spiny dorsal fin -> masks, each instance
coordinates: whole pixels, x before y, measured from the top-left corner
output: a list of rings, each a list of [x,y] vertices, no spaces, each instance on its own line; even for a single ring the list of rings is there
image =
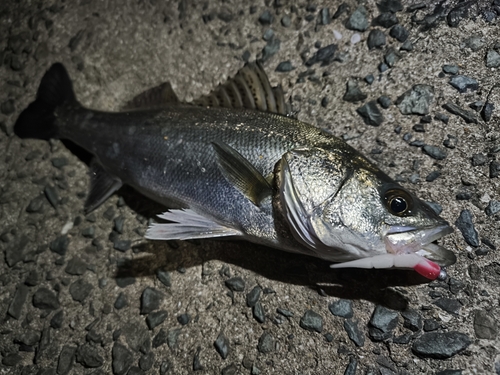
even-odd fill
[[[220,85],[209,94],[201,97],[193,102],[193,105],[232,108],[245,108],[285,115],[289,114],[284,98],[284,95],[281,87],[271,87],[268,77],[260,64],[255,61],[246,65],[232,78]]]
[[[160,107],[171,104],[178,103],[179,101],[169,82],[166,82],[147,90],[141,93],[136,96],[125,105],[123,109],[146,109],[151,108]]]
[[[258,207],[264,198],[272,195],[272,189],[270,184],[254,166],[237,151],[228,145],[220,142],[213,142],[212,145],[216,153],[219,167],[226,180],[234,186],[246,197],[250,200]]]

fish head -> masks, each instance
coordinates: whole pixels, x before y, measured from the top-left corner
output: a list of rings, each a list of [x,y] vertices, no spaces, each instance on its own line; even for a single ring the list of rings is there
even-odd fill
[[[295,238],[320,258],[338,262],[346,262],[357,259],[370,258],[382,255],[386,256],[412,255],[413,261],[423,257],[442,266],[453,264],[457,259],[452,252],[433,242],[452,232],[452,228],[424,202],[388,177],[357,152],[349,150],[331,150],[319,148],[297,149],[288,152],[281,158],[279,184],[280,198],[285,217]]]

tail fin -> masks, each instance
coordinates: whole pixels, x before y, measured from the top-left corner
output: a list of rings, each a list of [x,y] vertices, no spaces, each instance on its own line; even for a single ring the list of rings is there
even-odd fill
[[[71,81],[65,67],[60,63],[55,63],[51,67],[45,74],[42,79],[37,93],[36,100],[29,105],[20,115],[14,126],[14,131],[17,136],[21,138],[35,138],[42,139],[57,138],[58,134],[54,113],[57,107],[67,103],[76,102],[76,98],[74,94]]]

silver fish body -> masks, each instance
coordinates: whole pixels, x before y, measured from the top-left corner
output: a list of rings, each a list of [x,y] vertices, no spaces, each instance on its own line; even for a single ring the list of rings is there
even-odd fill
[[[14,129],[19,136],[45,138],[54,137],[71,140],[94,155],[96,167],[89,207],[93,208],[124,183],[163,205],[177,208],[161,216],[172,223],[158,223],[148,230],[147,237],[154,239],[181,239],[232,236],[284,250],[307,254],[335,262],[357,261],[355,267],[382,267],[424,268],[423,274],[435,279],[440,270],[435,264],[448,265],[456,262],[453,253],[432,242],[451,232],[448,223],[439,217],[423,202],[396,183],[348,144],[313,126],[285,116],[254,110],[172,104],[153,109],[108,113],[85,108],[76,101],[67,74],[61,64],[52,67],[43,79],[35,101],[21,115]],[[37,113],[47,127],[46,133],[32,128],[31,122]],[[64,94],[54,99],[46,99],[58,84]]]

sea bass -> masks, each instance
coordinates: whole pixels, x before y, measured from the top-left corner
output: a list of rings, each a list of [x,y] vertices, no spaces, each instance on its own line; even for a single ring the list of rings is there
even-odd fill
[[[70,78],[62,64],[56,63],[44,75],[34,101],[20,115],[13,129],[20,138],[68,139],[92,153],[90,191],[85,206],[86,213],[92,211],[125,183],[147,197],[172,209],[158,216],[164,221],[150,225],[145,238],[159,240],[232,237],[287,251],[309,255],[337,263],[331,267],[386,268],[412,268],[429,279],[444,278],[447,273],[440,267],[453,264],[456,260],[454,253],[434,243],[453,229],[424,202],[398,184],[345,142],[313,126],[287,116],[281,88],[272,88],[261,66],[255,63],[246,66],[233,78],[210,94],[191,104],[180,103],[167,83],[137,96],[123,112],[113,113],[84,108],[76,99]]]

